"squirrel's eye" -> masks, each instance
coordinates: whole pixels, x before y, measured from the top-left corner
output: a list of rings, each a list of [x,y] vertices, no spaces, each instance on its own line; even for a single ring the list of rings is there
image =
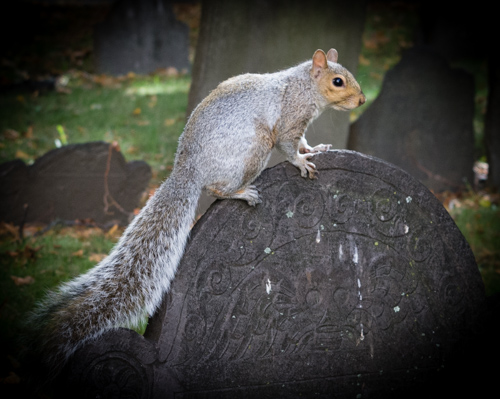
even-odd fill
[[[337,77],[338,78],[334,78],[333,81],[332,80],[334,86],[339,87],[343,86],[343,81],[342,79]]]

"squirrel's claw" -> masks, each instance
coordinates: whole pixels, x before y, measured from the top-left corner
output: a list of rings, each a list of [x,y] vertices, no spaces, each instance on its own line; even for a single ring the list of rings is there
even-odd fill
[[[258,204],[262,203],[262,202],[259,191],[254,185],[247,186],[244,190],[239,193],[240,197],[239,198],[247,201],[250,206],[255,206]]]
[[[296,161],[294,164],[298,167],[301,172],[301,176],[305,178],[309,177],[311,179],[317,179],[317,175],[318,173],[315,164],[309,161],[308,160],[315,154],[311,153],[304,154],[298,154]]]

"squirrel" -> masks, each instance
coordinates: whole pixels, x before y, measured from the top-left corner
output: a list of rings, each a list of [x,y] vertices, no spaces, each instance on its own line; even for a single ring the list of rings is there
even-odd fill
[[[87,272],[60,286],[36,305],[29,319],[29,324],[34,332],[34,348],[47,368],[56,376],[74,352],[84,344],[99,337],[108,329],[136,325],[146,315],[153,315],[169,288],[181,259],[195,216],[198,199],[203,189],[218,199],[238,199],[246,201],[251,207],[261,203],[260,193],[252,183],[266,166],[272,149],[276,148],[284,154],[287,160],[297,167],[304,178],[317,179],[317,170],[311,159],[315,154],[329,150],[332,145],[309,146],[304,136],[306,128],[324,109],[331,107],[337,110],[350,110],[364,104],[365,97],[358,83],[350,72],[338,63],[338,52],[331,48],[326,55],[321,49],[315,52],[312,59],[276,73],[239,75],[222,82],[193,110],[180,137],[172,172],[128,226],[108,256]]]

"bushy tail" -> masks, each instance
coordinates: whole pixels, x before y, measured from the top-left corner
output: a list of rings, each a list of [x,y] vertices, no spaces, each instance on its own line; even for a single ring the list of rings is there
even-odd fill
[[[195,213],[201,187],[196,187],[194,182],[189,182],[193,187],[186,188],[186,176],[181,180],[172,175],[157,191],[128,227],[108,257],[86,273],[61,286],[55,291],[51,292],[37,306],[29,319],[29,328],[32,332],[31,347],[55,376],[72,354],[85,343],[100,336],[105,331],[112,328],[137,324],[145,314],[152,315],[161,302],[163,296],[168,289],[181,259]]]

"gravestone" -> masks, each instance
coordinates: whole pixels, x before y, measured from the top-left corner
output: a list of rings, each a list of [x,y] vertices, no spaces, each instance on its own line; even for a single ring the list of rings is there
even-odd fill
[[[132,218],[134,210],[139,204],[141,196],[146,189],[151,176],[151,169],[144,161],[126,162],[118,147],[104,142],[92,142],[88,143],[68,145],[50,151],[39,158],[30,166],[18,159],[0,165],[0,221],[13,223],[17,225],[32,222],[49,223],[56,220],[71,221],[78,219],[86,219],[102,225],[128,224]]]
[[[96,26],[94,36],[94,47],[97,72],[115,75],[122,75],[131,72],[143,74],[151,73],[158,69],[173,67],[180,71],[189,69],[189,29],[187,25],[175,18],[171,2],[167,0],[123,0],[115,3],[106,20]]]
[[[429,188],[437,191],[460,188],[473,181],[474,141],[473,134],[474,86],[472,77],[462,70],[450,68],[445,59],[429,50],[416,47],[403,53],[400,63],[386,74],[379,96],[351,127],[348,148],[381,158],[397,165],[407,171],[422,182]]]
[[[236,200],[216,201],[194,227],[175,279],[161,307],[150,320],[144,336],[127,329],[113,330],[77,352],[64,376],[73,391],[85,397],[162,398],[364,398],[412,397],[416,391],[432,397],[457,358],[462,366],[465,337],[473,330],[485,300],[484,287],[471,250],[451,218],[435,197],[421,184],[402,170],[381,160],[346,150],[316,155],[314,160],[319,170],[319,180],[303,179],[296,168],[285,162],[265,171],[256,183],[264,202],[255,208]],[[445,387],[447,394],[464,386],[465,380]]]

